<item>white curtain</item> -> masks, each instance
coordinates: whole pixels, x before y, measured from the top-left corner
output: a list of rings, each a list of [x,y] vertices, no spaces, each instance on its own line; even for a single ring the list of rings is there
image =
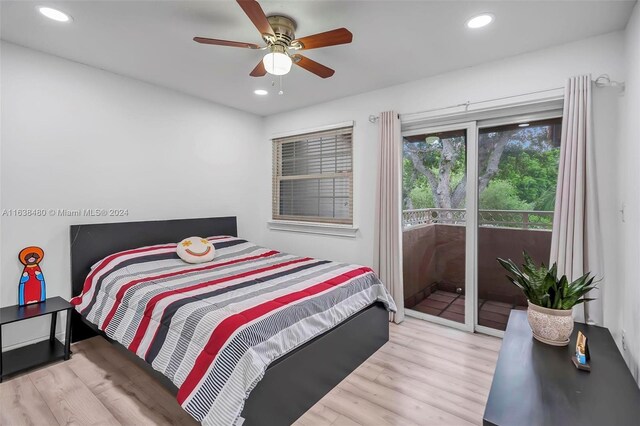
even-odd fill
[[[401,213],[401,186],[402,144],[399,119],[397,112],[390,111],[379,114],[379,128],[380,138],[379,142],[377,188],[375,216],[374,253],[374,269],[391,294],[397,306],[397,312],[390,315],[390,320],[399,323],[404,320],[404,300],[402,284],[402,265],[401,252],[402,236]]]
[[[596,185],[596,165],[594,155],[595,150],[592,129],[592,103],[591,98],[592,84],[590,74],[568,78],[565,90],[559,171],[555,205],[550,262],[558,262],[558,274],[566,274],[569,280],[574,280],[590,270],[599,280],[603,275],[601,245],[601,239],[599,233],[598,197]],[[602,325],[603,320],[602,305],[602,292],[596,289],[591,292],[588,297],[596,297],[597,300],[579,305],[574,309],[574,317],[578,321]]]

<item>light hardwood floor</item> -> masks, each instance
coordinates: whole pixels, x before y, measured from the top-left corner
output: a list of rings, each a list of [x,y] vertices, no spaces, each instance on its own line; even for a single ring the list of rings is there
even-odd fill
[[[321,425],[458,425],[481,424],[482,417],[501,343],[500,339],[467,333],[409,318],[400,325],[391,324],[390,341],[321,400],[296,422],[296,426]],[[74,344],[72,360],[51,365],[5,381],[0,386],[0,425],[131,425],[164,424],[196,425],[195,421],[181,409],[173,397],[150,376],[102,338],[94,338]]]

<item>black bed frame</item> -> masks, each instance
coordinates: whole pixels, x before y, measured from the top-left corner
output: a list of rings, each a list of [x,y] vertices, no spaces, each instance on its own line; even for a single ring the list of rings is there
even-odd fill
[[[272,363],[268,368],[264,377],[251,393],[245,404],[242,414],[247,425],[290,425],[385,343],[389,335],[388,314],[382,303],[376,303],[357,313],[331,330],[315,338]],[[191,236],[237,235],[236,217],[209,218],[77,225],[70,226],[71,248],[71,272],[73,296],[80,294],[91,265],[112,253],[143,246],[178,241]],[[93,325],[89,323],[74,310],[72,316],[72,342],[99,335],[106,338],[157,379],[162,385],[176,395],[177,389],[168,379],[123,346],[107,337]]]

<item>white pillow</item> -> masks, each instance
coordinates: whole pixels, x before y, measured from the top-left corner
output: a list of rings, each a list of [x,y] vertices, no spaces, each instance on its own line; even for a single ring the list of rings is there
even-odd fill
[[[212,243],[206,239],[199,237],[190,237],[185,239],[184,239],[177,244],[176,252],[183,261],[194,264],[208,262],[214,259],[215,255],[215,249]]]

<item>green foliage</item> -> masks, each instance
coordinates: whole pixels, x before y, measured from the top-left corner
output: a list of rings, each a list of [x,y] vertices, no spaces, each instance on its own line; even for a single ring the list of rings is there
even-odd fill
[[[479,205],[480,209],[493,210],[529,210],[532,208],[531,204],[527,203],[520,199],[514,186],[510,181],[495,179],[489,183],[487,188],[480,194],[479,201]]]
[[[524,140],[511,140],[505,148],[500,161],[498,172],[492,180],[501,180],[510,182],[515,189],[517,197],[537,210],[553,211],[555,202],[555,190],[557,182],[559,155],[560,149],[544,143],[533,145]],[[549,196],[551,191],[554,196]]]
[[[538,199],[534,204],[534,209],[538,211],[553,211],[555,204],[556,190],[555,186],[551,187],[541,194],[541,195]]]
[[[414,209],[434,208],[435,206],[431,189],[427,183],[426,185],[422,186],[415,186],[408,195],[410,199]]]
[[[521,289],[529,301],[534,304],[543,307],[554,309],[567,310],[578,304],[594,300],[583,296],[588,292],[596,287],[593,283],[594,279],[589,272],[569,284],[566,274],[558,279],[556,263],[549,269],[542,263],[539,268],[525,251],[523,255],[526,262],[522,265],[522,272],[512,260],[505,260],[498,257],[497,261],[512,275],[507,275],[508,280]]]
[[[485,171],[498,140],[507,135],[508,140],[500,156],[497,171],[491,172],[488,186],[480,193],[480,209],[553,211],[554,207],[560,149],[557,143],[558,126],[542,125],[515,130],[503,128],[480,134],[478,167],[480,176]],[[435,137],[428,137],[423,141],[405,141],[405,157],[403,163],[403,193],[404,209],[434,207],[437,203],[434,197],[434,192],[423,173],[417,170],[407,153],[407,145],[420,152],[422,166],[432,172],[438,181],[447,178],[451,194],[466,173],[466,150],[464,139],[456,136],[447,139],[455,154],[449,177],[445,177],[440,166],[444,148],[442,139]],[[464,198],[451,203],[453,208],[464,208]]]

